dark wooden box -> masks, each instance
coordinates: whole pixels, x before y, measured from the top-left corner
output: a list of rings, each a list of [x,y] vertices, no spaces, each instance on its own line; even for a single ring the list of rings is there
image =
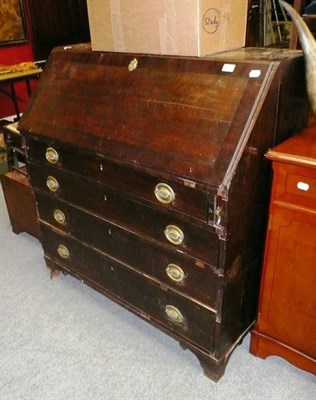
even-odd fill
[[[246,49],[205,58],[173,57],[97,52],[92,52],[88,46],[80,45],[69,48],[58,48],[53,51],[41,77],[39,85],[18,126],[26,138],[28,157],[28,169],[37,200],[45,259],[49,268],[69,272],[170,335],[197,355],[207,375],[216,380],[221,377],[231,352],[253,325],[256,313],[258,287],[262,258],[270,180],[270,164],[263,156],[267,150],[293,133],[300,131],[308,123],[309,107],[305,91],[304,64],[301,53],[274,49]]]
[[[1,176],[1,183],[10,220],[13,232],[17,234],[21,232],[26,232],[37,238],[39,237],[39,228],[37,214],[32,189],[27,176],[25,168],[22,168],[22,171],[12,170]]]

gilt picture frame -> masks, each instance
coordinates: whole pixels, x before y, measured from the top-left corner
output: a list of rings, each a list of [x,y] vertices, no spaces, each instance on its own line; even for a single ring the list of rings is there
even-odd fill
[[[25,13],[23,5],[23,0],[1,0],[0,3],[0,46],[19,44],[28,42],[28,38],[25,17]]]

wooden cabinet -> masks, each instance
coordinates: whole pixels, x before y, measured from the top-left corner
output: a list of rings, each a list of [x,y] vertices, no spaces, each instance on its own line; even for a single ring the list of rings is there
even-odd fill
[[[301,368],[316,374],[316,242],[316,124],[312,124],[305,132],[286,141],[267,153],[267,157],[273,161],[274,178],[273,182],[267,238],[258,317],[255,328],[252,332],[251,346],[250,351],[255,355],[264,358],[270,355],[278,355]]]
[[[242,50],[206,58],[152,56],[148,55],[101,52],[94,52],[85,44],[70,48],[57,48],[52,52],[35,93],[19,124],[27,143],[28,169],[35,194],[41,229],[41,238],[47,266],[52,270],[62,270],[81,280],[176,339],[198,357],[207,375],[216,381],[221,377],[231,353],[254,323],[266,220],[270,165],[263,154],[278,141],[289,135],[290,124],[299,130],[307,124],[309,112],[305,89],[303,59],[301,54],[277,50]]]
[[[21,168],[19,171],[13,170],[1,176],[1,183],[10,220],[13,232],[17,234],[24,231],[37,238],[39,237],[39,229],[37,215],[32,190],[26,172],[25,168]]]

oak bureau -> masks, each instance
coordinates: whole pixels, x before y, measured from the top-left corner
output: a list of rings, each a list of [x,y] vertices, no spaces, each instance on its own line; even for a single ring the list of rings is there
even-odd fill
[[[216,381],[222,376],[231,352],[250,329],[255,319],[269,189],[270,166],[264,155],[267,150],[296,131],[300,131],[308,123],[309,109],[305,91],[304,64],[301,52],[270,49],[246,49],[205,58],[156,56],[137,54],[93,52],[87,44],[53,50],[41,76],[39,84],[19,124],[27,145],[27,166],[35,196],[46,264],[52,271],[59,270],[71,274],[173,337],[197,356],[207,376]]]

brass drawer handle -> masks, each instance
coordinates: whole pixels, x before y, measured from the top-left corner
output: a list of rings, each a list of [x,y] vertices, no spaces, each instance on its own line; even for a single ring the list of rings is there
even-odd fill
[[[66,246],[65,246],[61,244],[59,244],[57,249],[59,256],[63,258],[64,259],[68,259],[70,255],[69,251]]]
[[[169,204],[173,202],[175,198],[175,194],[172,188],[168,185],[164,183],[158,183],[155,188],[154,193],[157,199],[163,204]]]
[[[175,307],[171,305],[166,305],[165,310],[166,313],[168,317],[172,322],[181,323],[184,321],[184,318],[181,312]]]
[[[184,235],[181,229],[178,227],[174,225],[169,225],[165,228],[164,233],[166,237],[172,244],[179,245],[183,242],[184,238]]]
[[[185,276],[184,272],[182,269],[182,268],[175,264],[168,264],[168,265],[166,268],[166,272],[169,278],[174,281],[178,283],[182,282],[184,280]]]
[[[54,218],[58,224],[64,225],[66,222],[66,218],[65,214],[61,211],[62,210],[56,209],[53,214]]]
[[[58,190],[59,186],[59,184],[57,180],[53,177],[52,176],[48,176],[46,182],[46,184],[49,189],[50,190],[54,192]]]
[[[53,148],[52,147],[48,147],[46,150],[46,152],[45,156],[48,162],[52,164],[54,164],[58,163],[59,159],[59,155],[57,151]]]

